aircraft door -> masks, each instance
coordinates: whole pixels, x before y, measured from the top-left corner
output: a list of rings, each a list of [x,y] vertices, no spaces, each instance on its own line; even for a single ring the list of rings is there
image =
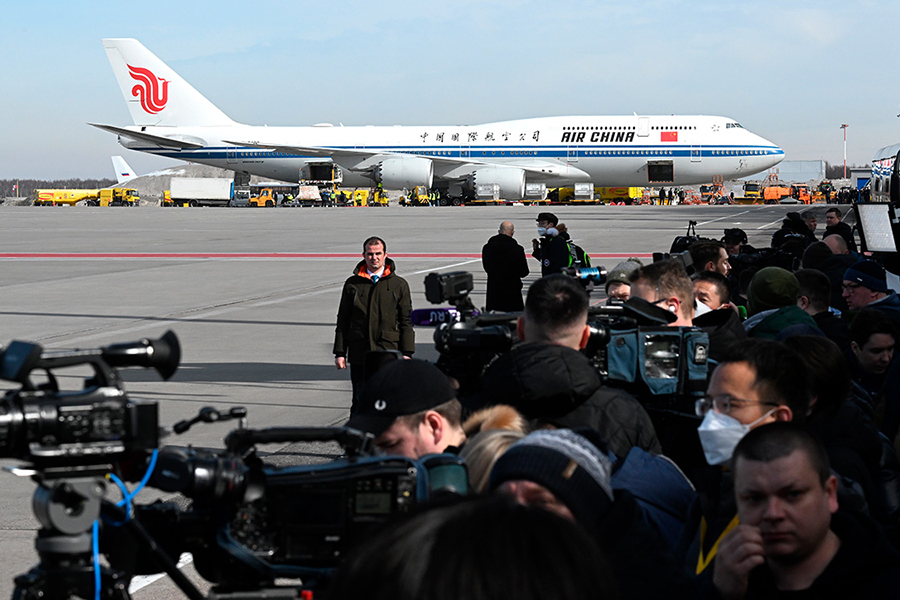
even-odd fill
[[[567,157],[566,159],[567,163],[571,163],[578,162],[578,146],[568,146],[567,151]]]
[[[637,134],[638,137],[645,137],[649,136],[650,128],[649,121],[650,121],[649,117],[638,117],[638,121]]]
[[[461,146],[460,149],[460,157],[463,158],[470,158],[470,148],[467,146]]]
[[[226,164],[237,164],[237,150],[234,146],[229,146],[226,150]]]
[[[702,154],[702,150],[701,146],[691,146],[691,162],[701,162]]]

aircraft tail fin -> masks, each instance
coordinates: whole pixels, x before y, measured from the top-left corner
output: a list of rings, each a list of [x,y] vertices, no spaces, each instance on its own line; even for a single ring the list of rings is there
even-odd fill
[[[122,184],[138,177],[130,167],[122,156],[113,156],[111,157],[118,184]]]
[[[138,41],[130,38],[102,39],[107,55],[129,109],[134,124],[141,126],[224,126],[236,124],[232,120]]]

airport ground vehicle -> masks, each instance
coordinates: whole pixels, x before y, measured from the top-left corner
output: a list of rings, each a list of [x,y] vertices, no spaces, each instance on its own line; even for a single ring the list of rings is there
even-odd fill
[[[73,206],[80,201],[89,206],[135,206],[140,199],[137,190],[129,188],[105,188],[103,189],[41,189],[35,190],[35,198],[33,202],[34,206],[51,206],[66,205]]]
[[[170,184],[170,190],[164,193],[163,205],[168,206],[227,206],[231,201],[234,195],[233,180],[225,178],[184,178],[172,177]]]
[[[751,199],[756,200],[760,199],[761,193],[761,184],[756,182],[744,182],[743,186],[743,195],[745,199]]]
[[[770,185],[763,188],[763,198],[766,204],[770,204],[779,203],[782,199],[791,197],[791,187],[782,185]]]
[[[791,196],[800,202],[806,204],[811,204],[812,200],[808,185],[804,184],[795,184],[791,186]]]
[[[427,206],[431,204],[431,194],[429,190],[426,186],[415,186],[406,196],[404,201],[401,204],[412,206]]]

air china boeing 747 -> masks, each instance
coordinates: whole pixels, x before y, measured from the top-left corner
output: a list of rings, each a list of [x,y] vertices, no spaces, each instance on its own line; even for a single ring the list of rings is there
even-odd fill
[[[436,188],[456,197],[472,192],[476,184],[499,184],[503,199],[523,199],[526,182],[558,187],[586,181],[598,186],[690,185],[711,182],[717,175],[726,180],[755,174],[776,165],[785,157],[782,148],[745,129],[734,119],[714,116],[579,116],[533,118],[466,126],[394,126],[336,127],[324,124],[306,127],[268,127],[244,125],[232,120],[135,39],[104,39],[103,44],[132,117],[133,126],[92,125],[118,135],[120,144],[130,149],[296,183],[304,166],[333,162],[342,168],[344,186],[363,187],[379,182],[387,189],[412,188],[419,185]]]

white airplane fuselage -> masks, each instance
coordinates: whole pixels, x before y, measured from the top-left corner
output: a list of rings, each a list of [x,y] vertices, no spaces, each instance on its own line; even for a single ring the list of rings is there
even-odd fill
[[[784,159],[780,147],[750,132],[730,118],[713,116],[575,116],[532,118],[473,125],[331,127],[265,127],[237,124],[135,39],[107,39],[102,41],[134,123],[130,126],[95,125],[119,136],[120,144],[130,149],[296,183],[305,164],[334,162],[342,168],[344,186],[371,186],[377,181],[390,188],[419,186],[472,190],[482,183],[499,185],[507,200],[523,196],[527,183],[543,183],[552,188],[582,182],[609,187],[678,186],[713,182],[714,178],[733,179],[764,171]]]
[[[536,169],[546,168],[546,175],[528,172],[527,182],[547,183],[549,188],[587,181],[599,186],[689,185],[711,182],[716,175],[730,180],[761,172],[779,163],[785,157],[782,148],[739,126],[730,118],[711,116],[588,116],[535,118],[470,126],[261,127],[244,125],[217,127],[127,127],[151,134],[203,142],[203,149],[168,149],[120,136],[120,142],[127,148],[162,156],[246,172],[263,177],[296,182],[300,168],[308,162],[321,163],[329,158],[300,156],[275,150],[228,144],[222,140],[251,140],[275,146],[310,146],[427,157],[447,157],[481,164],[516,167],[533,165]],[[672,161],[672,181],[650,180],[647,167],[649,162]],[[435,165],[435,178],[454,178],[457,172],[473,170],[462,165]],[[344,184],[351,186],[372,185],[372,179],[345,169]],[[661,141],[664,133],[672,141]]]

